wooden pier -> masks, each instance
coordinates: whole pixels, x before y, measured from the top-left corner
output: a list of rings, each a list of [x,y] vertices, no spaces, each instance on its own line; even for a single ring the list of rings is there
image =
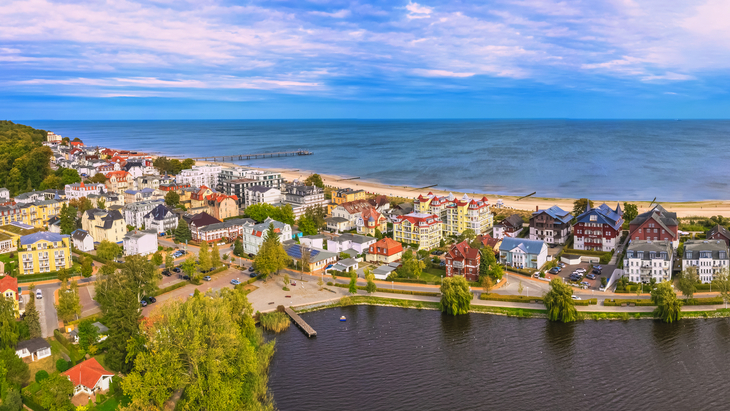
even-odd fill
[[[295,312],[289,307],[285,307],[285,311],[291,318],[296,325],[309,337],[316,336],[317,332],[310,326]]]
[[[231,155],[229,154],[217,156],[191,157],[193,160],[212,161],[223,161],[246,160],[265,158],[296,156],[313,155],[313,152],[306,150],[296,150],[294,151],[287,151],[266,153],[244,154],[235,154]]]

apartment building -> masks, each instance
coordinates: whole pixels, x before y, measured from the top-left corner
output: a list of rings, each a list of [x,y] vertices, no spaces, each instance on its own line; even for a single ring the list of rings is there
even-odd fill
[[[19,267],[21,274],[34,274],[59,271],[62,268],[70,268],[72,265],[69,236],[48,232],[37,232],[20,238],[20,248],[18,251]]]
[[[428,214],[415,212],[406,215],[398,216],[393,224],[393,236],[394,240],[402,243],[415,244],[418,246],[418,250],[424,249],[429,250],[438,247],[443,237],[443,224],[439,216],[435,214]]]
[[[420,195],[414,201],[414,213],[437,215],[443,224],[444,235],[459,235],[467,229],[472,229],[476,234],[480,234],[486,231],[493,226],[493,218],[487,198],[483,196],[481,199],[471,198],[465,194],[461,199],[457,199],[451,192],[448,196],[437,196],[430,192],[426,196]]]

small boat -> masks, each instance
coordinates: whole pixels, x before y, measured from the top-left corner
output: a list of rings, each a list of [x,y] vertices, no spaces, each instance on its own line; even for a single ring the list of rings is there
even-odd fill
[[[346,321],[346,317],[345,316],[341,316],[340,319],[341,322],[345,322]]]

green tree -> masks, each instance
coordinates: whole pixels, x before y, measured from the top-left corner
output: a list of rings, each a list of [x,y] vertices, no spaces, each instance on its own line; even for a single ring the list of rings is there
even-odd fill
[[[480,252],[481,254],[479,271],[481,276],[492,275],[492,271],[496,263],[496,259],[495,255],[491,246],[485,246]]]
[[[314,223],[318,230],[320,230],[326,227],[327,208],[322,206],[318,207],[309,207],[305,209],[304,216],[306,219],[310,220]]]
[[[56,189],[60,189],[62,186],[60,178],[54,174],[49,174],[51,175],[46,176],[44,180],[41,183],[39,187],[41,190]]]
[[[171,207],[174,208],[180,203],[180,197],[178,193],[174,191],[168,191],[164,198],[166,204]]]
[[[193,254],[188,254],[188,256],[181,266],[182,269],[192,280],[197,272],[198,264]]]
[[[188,225],[181,217],[178,224],[178,225],[174,233],[176,241],[180,242],[184,242],[192,240],[192,235]]]
[[[63,372],[67,371],[70,367],[70,362],[66,360],[63,358],[59,358],[56,362],[56,370],[59,372]]]
[[[162,254],[158,251],[154,253],[152,257],[152,261],[155,266],[159,266],[163,263],[163,259]]]
[[[133,255],[127,257],[125,262],[121,269],[122,275],[126,276],[129,285],[136,293],[137,304],[139,304],[144,296],[151,296],[157,291],[160,278],[155,266],[143,256],[137,255]]]
[[[488,294],[490,293],[494,285],[492,278],[488,275],[484,275],[480,277],[480,281],[485,293]]]
[[[188,158],[184,160],[183,160],[181,164],[182,169],[190,169],[196,164],[195,160],[191,159],[192,158]]]
[[[377,286],[375,282],[374,281],[374,275],[371,269],[367,268],[365,269],[364,270],[364,275],[367,282],[366,289],[367,293],[373,293],[377,290]]]
[[[572,214],[573,214],[574,218],[575,218],[586,211],[586,204],[589,204],[589,207],[592,208],[594,207],[594,203],[591,200],[584,198],[574,201],[574,206]]]
[[[728,274],[728,269],[726,268],[721,270],[715,275],[715,279],[711,282],[714,289],[718,291],[720,296],[725,303],[725,308],[727,308],[727,303],[730,298],[730,277]]]
[[[238,237],[234,242],[233,254],[240,257],[244,255],[244,251],[242,242]]]
[[[7,298],[0,298],[0,347],[8,347],[15,348],[19,338],[18,326],[15,317],[14,302]]]
[[[302,216],[298,222],[298,228],[303,234],[307,236],[312,235],[316,235],[318,232],[317,226],[315,224],[312,220]]]
[[[69,284],[64,281],[61,285],[59,292],[59,302],[56,306],[58,316],[62,321],[67,322],[74,320],[81,314],[80,298],[78,294],[78,287],[76,282],[74,281]]]
[[[357,292],[357,275],[354,271],[350,273],[350,275],[349,292],[352,294],[356,294]]]
[[[96,173],[95,175],[90,178],[90,180],[92,183],[101,184],[105,183],[107,179],[105,175],[101,173]]]
[[[171,252],[166,252],[165,257],[164,263],[166,269],[170,269],[173,268],[174,264],[174,259]]]
[[[49,377],[49,373],[45,370],[39,370],[35,375],[35,381],[39,383]]]
[[[113,260],[119,256],[122,252],[122,249],[119,245],[108,240],[102,240],[97,247],[97,257],[107,260]]]
[[[70,279],[71,275],[70,271],[64,267],[59,270],[58,270],[57,274],[58,280],[62,282],[66,282]]]
[[[313,185],[319,187],[320,189],[324,189],[324,184],[322,179],[320,175],[315,173],[309,176],[305,179],[305,185],[311,186]]]
[[[699,282],[699,278],[698,274],[697,267],[693,266],[689,266],[677,275],[677,287],[687,299],[692,299],[697,287],[697,283]]]
[[[64,185],[79,183],[81,182],[81,178],[76,169],[59,168],[56,172],[56,174],[61,180],[62,185],[66,186]]]
[[[21,358],[16,355],[15,346],[11,347],[5,347],[0,350],[0,363],[5,367],[5,375],[4,380],[5,380],[12,385],[21,386],[26,385],[30,377],[30,371],[28,366]]]
[[[36,338],[41,337],[41,328],[39,316],[39,312],[37,311],[35,299],[34,288],[33,284],[31,284],[30,288],[30,294],[28,304],[25,311],[25,316],[23,320],[26,324],[28,328],[30,338]]]
[[[651,293],[651,301],[655,303],[657,307],[654,311],[654,315],[662,320],[663,322],[670,323],[677,321],[681,318],[681,303],[673,289],[670,282],[666,281],[658,284],[656,288]]]
[[[462,243],[460,242],[466,241],[470,242],[476,238],[476,234],[474,230],[472,229],[465,229],[457,238],[457,243]]]
[[[402,255],[402,263],[401,267],[397,269],[398,276],[402,278],[412,278],[419,279],[426,264],[423,261],[419,260],[413,255],[413,251],[411,249],[407,249]]]
[[[104,210],[106,209],[105,200],[102,198],[101,198],[97,200],[96,208],[101,209],[99,210]]]
[[[543,300],[548,312],[548,319],[551,321],[560,321],[565,323],[577,320],[577,314],[572,297],[572,289],[570,285],[564,283],[562,279],[557,277],[550,281],[550,291],[545,294]]]
[[[463,276],[458,276],[454,277],[445,277],[440,288],[441,292],[440,310],[450,315],[459,315],[468,313],[473,296],[470,290],[469,284]]]
[[[270,224],[269,228],[266,233],[262,244],[254,260],[254,268],[264,276],[275,273],[284,268],[286,268],[290,260],[279,240],[278,235],[275,231],[273,224]]]
[[[636,204],[635,204],[624,202],[623,207],[624,214],[623,217],[625,222],[629,223],[633,220],[638,216],[638,208]]]
[[[520,279],[518,286],[518,292],[521,296],[524,290],[524,287],[521,280]]]
[[[64,375],[54,373],[44,380],[40,382],[40,389],[37,397],[39,405],[50,411],[73,411],[75,408],[69,399],[73,393],[74,387],[73,383]]]
[[[82,259],[81,273],[84,278],[88,278],[92,275],[93,271],[93,262],[92,258],[87,256],[87,257]]]
[[[304,245],[300,245],[301,258],[299,263],[300,267],[301,273],[300,279],[303,279],[303,272],[309,272],[310,270],[311,255],[311,251],[308,247]]]
[[[341,260],[348,259],[352,256],[348,253],[342,252],[339,253],[339,259]]]
[[[73,207],[67,207],[65,202],[64,203],[59,214],[61,234],[69,235],[75,230],[76,226],[77,210]]]
[[[504,270],[503,266],[499,264],[495,264],[491,271],[491,277],[495,279],[496,280],[501,280],[504,274]]]
[[[9,387],[3,401],[3,405],[0,407],[0,411],[19,411],[23,409],[22,398],[19,390],[13,387]]]
[[[217,243],[214,243],[211,249],[210,254],[211,268],[217,268],[221,266],[221,258],[219,249]]]
[[[98,330],[94,324],[93,325],[93,320],[88,319],[80,322],[78,326],[78,332],[79,346],[84,350],[88,350],[89,346],[96,344],[98,336]]]
[[[201,244],[198,255],[199,264],[201,271],[208,271],[212,266],[212,261],[210,252],[207,241],[203,241]]]

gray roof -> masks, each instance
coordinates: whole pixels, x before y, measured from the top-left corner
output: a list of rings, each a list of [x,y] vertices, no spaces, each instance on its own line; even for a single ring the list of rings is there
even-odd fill
[[[345,259],[338,261],[338,264],[342,265],[346,267],[350,267],[358,264],[358,262],[354,259],[356,258],[348,258],[346,259]]]
[[[349,220],[345,218],[341,217],[330,217],[325,219],[325,221],[328,223],[341,223],[348,222]]]
[[[47,348],[51,348],[50,344],[46,340],[41,337],[36,338],[19,342],[16,347],[16,351],[24,349],[28,349],[29,352],[34,353],[42,349]]]
[[[630,225],[641,225],[649,219],[653,219],[655,221],[666,231],[673,237],[678,236],[674,231],[669,229],[668,226],[678,227],[678,222],[676,213],[666,211],[661,205],[658,204],[647,212],[640,214],[630,222]]]
[[[539,210],[531,214],[533,218],[534,217],[540,214],[545,213],[547,214],[555,220],[559,221],[563,223],[567,223],[572,220],[573,216],[568,212],[563,210],[557,206],[553,206],[549,208],[544,210]]]
[[[524,221],[521,216],[517,214],[513,214],[503,220],[503,223],[508,223],[513,227],[519,228],[523,227]]]
[[[135,231],[130,231],[125,234],[124,239],[130,239],[134,238],[138,239],[144,237],[148,235],[152,235],[156,237],[157,233],[153,230],[146,231],[134,230]]]
[[[77,229],[71,233],[71,238],[75,240],[82,241],[87,237],[90,237],[90,234],[86,231],[81,229]]]
[[[343,251],[341,252],[350,255],[350,257],[355,257],[356,255],[360,254],[358,251],[351,248]],[[349,258],[351,259],[353,258]]]
[[[371,237],[355,234],[347,233],[333,239],[333,241],[340,243],[347,241],[350,241],[355,243],[362,244],[369,242],[374,242],[377,240],[373,237]]]
[[[500,251],[509,251],[515,248],[520,248],[529,254],[539,254],[544,246],[544,242],[540,240],[532,240],[520,238],[505,237],[502,241],[499,247]]]
[[[302,236],[302,238],[309,239],[325,239],[329,238],[325,235],[323,234],[316,234],[314,235]]]
[[[373,274],[380,275],[386,275],[396,270],[396,267],[393,267],[389,265],[383,265],[373,270]]]
[[[260,185],[257,185],[253,186],[244,188],[249,191],[259,192],[264,193],[271,190],[275,190],[277,188],[273,187],[268,187]]]
[[[120,211],[116,210],[110,210],[92,209],[86,211],[88,219],[96,222],[103,223],[103,228],[108,229],[112,227],[114,221],[119,220],[123,221],[123,217]]]
[[[718,224],[716,226],[712,228],[706,233],[708,238],[716,234],[720,234],[726,238],[730,239],[730,231],[726,228],[725,227]]]
[[[643,252],[642,257],[643,260],[650,260],[653,252],[656,255],[660,255],[660,253],[665,253],[664,258],[659,258],[666,261],[670,260],[673,254],[673,247],[671,241],[662,241],[640,240],[632,240],[627,249],[626,258],[639,258],[637,252]]]
[[[200,233],[201,232],[213,231],[225,228],[236,226],[248,225],[252,225],[256,224],[255,220],[248,218],[241,218],[239,219],[234,219],[223,221],[224,222],[210,224],[199,229]],[[267,227],[268,230],[268,224]]]
[[[684,259],[699,259],[700,252],[711,252],[713,259],[728,259],[728,247],[725,241],[721,240],[689,240],[684,243]],[[721,251],[724,252],[724,257],[719,256]],[[692,253],[691,257],[688,253]]]

